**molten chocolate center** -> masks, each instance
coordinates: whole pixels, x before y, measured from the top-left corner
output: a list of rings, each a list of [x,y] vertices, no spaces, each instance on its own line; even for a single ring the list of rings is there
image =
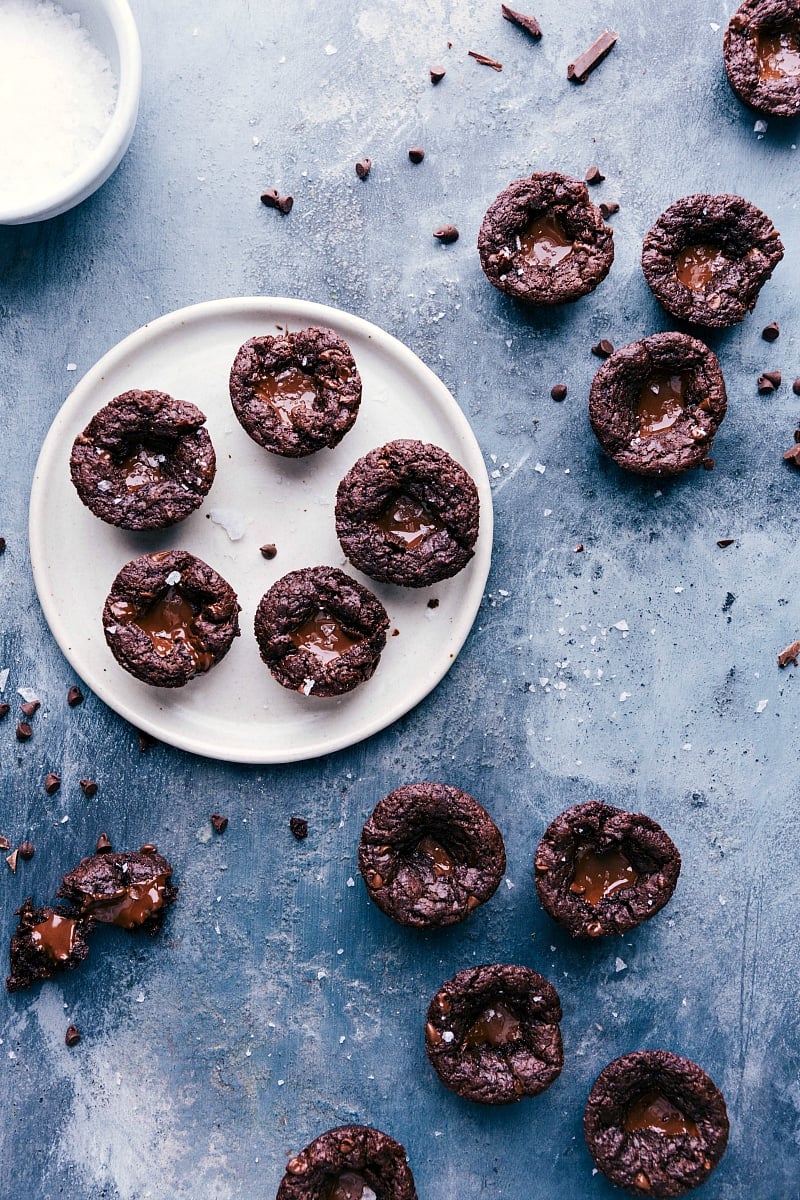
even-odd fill
[[[99,461],[121,472],[126,490],[130,493],[136,492],[147,486],[160,482],[164,479],[163,465],[166,460],[166,454],[141,444],[129,449],[124,458],[120,460],[107,451],[99,451],[97,457]]]
[[[699,244],[685,247],[677,255],[675,261],[676,274],[679,281],[692,291],[703,292],[714,278],[730,261],[718,247],[708,244]]]
[[[694,1121],[684,1115],[679,1108],[658,1089],[654,1088],[649,1090],[642,1095],[630,1106],[623,1120],[623,1128],[629,1133],[641,1130],[650,1130],[666,1135],[688,1134],[694,1137],[699,1137],[699,1130]]]
[[[273,374],[269,374],[258,380],[253,390],[257,397],[272,407],[283,425],[292,425],[292,413],[296,407],[310,409],[318,398],[313,377],[299,368],[291,366]]]
[[[759,80],[766,82],[776,81],[800,76],[800,29],[763,29],[756,33],[755,41]]]
[[[376,1194],[361,1174],[354,1171],[345,1171],[329,1179],[324,1186],[321,1196],[321,1200],[377,1200]]]
[[[499,1000],[494,1000],[477,1018],[469,1027],[464,1040],[464,1047],[483,1045],[497,1047],[509,1043],[519,1036],[521,1022],[513,1010]]]
[[[418,843],[416,849],[432,860],[434,874],[444,876],[449,874],[454,864],[454,860],[444,847],[430,835],[425,835]]]
[[[184,645],[196,670],[203,672],[209,670],[214,662],[213,654],[208,651],[202,638],[195,628],[197,614],[192,604],[174,587],[170,586],[162,596],[150,607],[141,612],[135,605],[123,600],[114,601],[111,605],[112,616],[122,624],[134,623],[149,637],[155,654],[165,657],[172,653],[179,642]]]
[[[109,897],[94,897],[85,904],[85,910],[91,913],[98,922],[113,924],[128,930],[142,924],[163,906],[165,889],[169,876],[165,874],[157,874],[151,879],[135,884]]]
[[[53,914],[34,928],[31,934],[31,942],[48,956],[53,962],[64,962],[70,958],[74,946],[77,921],[72,919]]]
[[[442,530],[446,527],[431,510],[422,502],[405,494],[399,494],[389,504],[375,522],[376,526],[391,537],[400,540],[410,549],[416,548],[432,533]]]
[[[525,228],[519,236],[521,254],[533,265],[552,268],[558,265],[574,251],[574,242],[566,234],[559,221],[552,214],[546,213],[533,219]]]
[[[291,641],[297,649],[307,650],[325,664],[341,657],[346,651],[361,643],[349,636],[336,618],[320,610],[288,635]]]
[[[574,877],[570,887],[571,892],[578,895],[589,904],[596,905],[603,899],[611,896],[621,889],[632,886],[638,880],[638,873],[624,854],[618,850],[598,851],[594,846],[584,845],[576,852]]]
[[[661,371],[653,373],[640,392],[637,410],[640,436],[649,436],[667,430],[676,424],[686,407],[685,378],[681,373]]]

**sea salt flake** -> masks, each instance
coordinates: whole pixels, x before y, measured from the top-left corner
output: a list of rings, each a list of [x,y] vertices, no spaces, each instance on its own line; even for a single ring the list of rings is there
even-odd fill
[[[615,962],[615,972],[618,973],[623,971],[627,969],[627,964],[620,957],[616,957]]]
[[[448,1044],[453,1043],[455,1036],[452,1031],[444,1031],[442,1034],[442,1041]]]
[[[685,589],[681,586],[676,586],[674,589],[675,594],[681,594],[684,590]]]
[[[10,672],[10,668],[3,668],[0,672],[0,694],[4,691]]]
[[[630,698],[630,694],[624,691],[620,693],[619,700],[621,702],[623,702]]]
[[[768,705],[768,699],[760,699],[755,708],[755,713],[758,714],[762,713]]]
[[[534,468],[535,471],[540,474],[544,474],[547,468],[541,463],[537,462]]]
[[[619,631],[624,632],[629,632],[629,625],[625,620],[621,620],[614,624],[613,628]]]
[[[33,689],[25,687],[17,688],[17,692],[23,699],[27,703],[33,703],[38,701],[39,697],[36,691]]]
[[[346,884],[347,887],[350,888],[355,886],[355,882],[352,876],[347,879]]]
[[[756,134],[763,135],[768,130],[768,122],[763,119],[758,119],[754,124],[754,131]]]
[[[231,541],[238,541],[243,537],[249,522],[243,513],[233,508],[216,508],[209,511],[208,516],[213,523],[223,528]]]
[[[326,55],[332,55],[337,53],[337,48],[329,43],[324,48]]]
[[[181,581],[181,573],[175,569],[167,575],[165,581],[168,586],[175,586]]]
[[[65,369],[69,372],[73,372],[77,370],[77,364],[73,362],[68,362]]]

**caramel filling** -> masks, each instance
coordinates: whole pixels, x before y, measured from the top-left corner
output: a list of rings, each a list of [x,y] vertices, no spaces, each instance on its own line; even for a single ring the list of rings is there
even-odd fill
[[[404,494],[398,494],[374,523],[383,532],[403,542],[408,549],[416,548],[432,533],[442,530],[446,527],[431,510],[420,501]]]
[[[686,409],[685,378],[681,373],[662,371],[653,373],[640,392],[637,410],[640,436],[648,436],[665,431],[675,425]]]
[[[292,414],[297,407],[309,409],[313,406],[317,398],[313,377],[297,367],[291,366],[273,374],[269,374],[258,380],[254,387],[254,394],[274,410],[283,425],[292,425]]]
[[[31,933],[31,940],[34,946],[43,952],[54,962],[63,962],[69,959],[73,951],[77,921],[72,919],[53,914],[34,928]]]
[[[360,641],[351,638],[336,619],[323,611],[319,611],[294,630],[288,636],[297,649],[309,651],[324,664],[339,658],[348,650],[354,646],[359,645]]]
[[[330,1179],[324,1186],[321,1196],[321,1200],[377,1200],[376,1194],[361,1174],[354,1171],[345,1171]]]
[[[781,30],[773,29],[764,29],[757,32],[755,38],[757,67],[760,81],[771,82],[800,76],[800,29]]]
[[[525,228],[519,236],[520,250],[526,260],[534,266],[554,268],[574,251],[574,243],[566,234],[559,221],[552,214],[546,213],[533,219]]]
[[[434,874],[442,876],[448,876],[454,864],[454,860],[445,848],[430,835],[425,835],[418,843],[416,849],[432,860]]]
[[[97,921],[116,925],[125,929],[136,928],[163,907],[165,888],[170,876],[163,874],[156,874],[152,879],[132,885],[109,897],[95,897],[85,903],[85,911],[91,912]]]
[[[521,1022],[514,1012],[500,1000],[494,1000],[477,1018],[468,1028],[464,1041],[464,1047],[484,1045],[499,1047],[516,1039],[520,1034]]]
[[[112,616],[121,624],[135,623],[149,638],[155,653],[161,657],[169,656],[179,642],[184,645],[196,670],[203,672],[209,670],[214,662],[213,654],[208,651],[195,626],[197,614],[192,604],[174,587],[170,586],[164,594],[150,607],[140,612],[136,605],[123,600],[114,601],[111,605]]]
[[[650,1130],[666,1135],[688,1134],[694,1137],[699,1137],[699,1131],[696,1123],[686,1116],[658,1088],[648,1090],[630,1106],[623,1120],[623,1128],[629,1133],[641,1130]]]
[[[717,275],[730,261],[718,247],[708,244],[699,244],[686,247],[677,254],[675,261],[676,274],[679,281],[690,290],[700,292],[704,291]]]
[[[131,494],[145,487],[162,481],[164,477],[163,465],[166,460],[165,454],[144,446],[138,446],[130,450],[122,460],[117,460],[108,451],[98,451],[97,460],[123,473],[125,489]]]
[[[618,891],[636,884],[638,873],[624,854],[617,850],[601,852],[591,845],[585,845],[578,848],[575,860],[575,869],[570,891],[574,894],[580,895],[583,900],[592,905],[596,905],[603,899],[613,895]]]

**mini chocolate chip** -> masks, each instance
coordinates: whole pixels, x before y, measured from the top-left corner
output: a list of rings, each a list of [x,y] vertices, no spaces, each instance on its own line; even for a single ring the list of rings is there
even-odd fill
[[[69,689],[67,695],[67,702],[70,707],[75,707],[81,704],[84,700],[84,696],[80,689],[77,685],[72,685]]]
[[[601,202],[599,207],[602,217],[606,219],[620,211],[620,205],[616,202]]]
[[[265,544],[260,547],[260,552],[263,557],[268,560],[271,560],[275,558],[277,554],[277,549],[275,544]]]
[[[286,195],[279,199],[277,207],[282,214],[286,215],[292,211],[294,201],[292,195]]]
[[[217,834],[221,834],[225,832],[229,822],[228,818],[217,813],[212,813],[210,816],[210,821],[214,830]]]
[[[78,1029],[74,1024],[70,1024],[66,1030],[65,1039],[66,1045],[71,1048],[81,1041],[81,1035]]]
[[[30,861],[33,857],[35,853],[35,846],[29,840],[25,840],[18,848],[19,856],[26,861]]]
[[[591,922],[586,927],[586,934],[591,937],[596,937],[601,935],[603,931],[602,923],[598,922]]]
[[[355,165],[355,171],[359,179],[365,180],[371,172],[372,160],[366,157],[361,160],[357,161]]]
[[[702,460],[701,465],[703,469],[707,471],[711,471],[715,469],[715,459],[712,457],[707,457]]]
[[[88,779],[81,779],[79,782],[81,789],[87,798],[92,798],[97,794],[98,786],[94,780]]]
[[[18,741],[23,742],[29,740],[32,735],[32,728],[29,723],[20,721],[17,725],[16,730],[16,736]]]
[[[445,68],[439,65],[435,65],[430,68],[430,78],[433,85],[439,84],[446,74]]]
[[[149,734],[141,730],[137,730],[138,741],[139,747],[141,752],[146,752],[150,749],[158,744],[157,740]]]
[[[383,877],[378,873],[372,873],[367,879],[368,886],[372,889],[380,889],[384,883]]]
[[[399,636],[399,629],[395,628],[392,631],[391,636]]]
[[[579,553],[584,551],[584,545],[583,543],[579,543],[574,549],[574,553]]]
[[[725,538],[717,540],[717,546],[720,548],[726,548],[734,544],[735,539],[731,538]]]
[[[606,177],[601,172],[597,165],[591,165],[587,171],[585,177],[585,181],[590,185],[596,185],[604,181]]]
[[[61,777],[57,774],[53,772],[49,772],[45,778],[44,785],[44,789],[48,795],[53,795],[60,789],[61,783]]]
[[[634,1182],[637,1187],[643,1190],[647,1191],[651,1190],[651,1186],[648,1176],[643,1172],[638,1172],[634,1178]]]
[[[614,352],[614,347],[611,341],[607,339],[601,339],[596,345],[592,346],[591,351],[594,355],[600,358],[609,358]]]
[[[766,395],[775,391],[775,385],[764,373],[758,377],[757,384],[757,389],[759,394]]]
[[[764,340],[770,342],[776,341],[780,335],[780,330],[777,322],[771,322],[763,328],[761,336]]]
[[[800,396],[800,377],[794,380],[792,386],[792,390],[794,394]]]
[[[25,716],[29,718],[33,717],[40,707],[40,701],[38,700],[31,701],[20,704],[20,710]]]
[[[0,555],[4,554],[6,547],[6,540],[4,537],[0,537]]]
[[[485,65],[499,72],[503,69],[502,64],[496,60],[489,57],[481,53],[469,50],[468,55],[481,65]]]
[[[297,841],[305,839],[308,835],[308,823],[306,819],[294,816],[290,818],[289,824],[290,830]]]
[[[416,147],[409,149],[408,156],[411,162],[415,164],[418,164],[422,162],[425,156],[424,150],[420,147]]]
[[[560,383],[553,386],[550,393],[551,397],[554,401],[561,402],[566,399],[568,392],[567,385]]]
[[[6,717],[10,710],[10,705],[5,702],[0,703],[0,720]]]
[[[434,238],[438,239],[442,244],[451,244],[458,240],[459,236],[459,230],[452,224],[442,226],[435,230],[433,234]]]
[[[304,1173],[306,1169],[306,1165],[303,1159],[300,1156],[293,1158],[287,1163],[286,1171],[290,1174],[295,1175],[299,1175]]]
[[[112,843],[105,832],[101,832],[98,837],[96,845],[96,854],[104,853],[112,851]]]
[[[147,855],[153,855],[157,854],[157,846],[152,843],[145,843],[140,846],[140,853]]]
[[[772,371],[767,371],[763,373],[763,378],[764,378],[770,381],[775,389],[780,388],[782,381],[782,373],[778,370],[774,370]]]
[[[427,605],[428,609],[436,609],[440,603],[438,598],[433,597],[428,600]]]
[[[278,190],[273,188],[265,190],[261,195],[261,203],[268,207],[277,208],[280,198]]]
[[[352,1153],[354,1147],[354,1143],[346,1139],[342,1139],[339,1144],[339,1149],[341,1153],[346,1155]]]

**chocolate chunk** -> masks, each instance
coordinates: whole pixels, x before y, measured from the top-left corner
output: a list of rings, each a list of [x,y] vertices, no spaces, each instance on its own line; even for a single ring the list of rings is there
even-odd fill
[[[483,1104],[498,1105],[511,1103],[543,1093],[559,1075],[563,1066],[563,1049],[559,1024],[562,1014],[558,992],[544,977],[523,966],[495,964],[465,969],[444,984],[430,1002],[427,1015],[426,1052],[443,1085],[466,1099]]]
[[[703,1183],[720,1160],[727,1145],[729,1125],[724,1098],[706,1073],[694,1062],[663,1050],[633,1052],[612,1062],[599,1075],[589,1095],[584,1116],[584,1132],[588,1148],[597,1167],[615,1184],[639,1196],[678,1197]]]
[[[14,849],[6,859],[7,865],[14,875],[17,869],[18,849]]]
[[[361,160],[357,161],[355,165],[355,171],[359,179],[364,180],[367,178],[371,171],[372,161],[367,156]]]
[[[403,1146],[384,1133],[364,1126],[349,1125],[327,1131],[290,1159],[277,1193],[277,1200],[365,1200],[371,1197],[381,1200],[418,1200],[414,1183]]]
[[[604,220],[620,211],[620,205],[616,202],[601,202],[599,205],[600,212]]]
[[[171,884],[172,866],[164,857],[152,852],[115,852],[109,849],[85,858],[63,877],[57,896],[64,898],[84,917],[90,917],[96,922],[115,925],[128,931],[145,930],[151,934],[157,933],[163,922],[166,910],[177,898],[178,888]]]
[[[777,661],[779,667],[784,668],[791,662],[796,668],[798,665],[798,656],[800,653],[800,641],[794,641],[778,654]]]
[[[458,229],[452,224],[440,226],[434,231],[433,236],[443,244],[451,244],[458,240],[460,235]]]
[[[16,727],[16,736],[18,741],[24,742],[30,739],[33,731],[31,725],[27,722],[19,721]]]
[[[455,787],[438,783],[421,783],[399,787],[379,802],[363,827],[359,847],[359,869],[371,898],[383,912],[401,924],[416,928],[440,927],[460,922],[495,893],[505,871],[506,859],[502,835],[488,813],[473,797]]]
[[[591,347],[591,352],[597,357],[605,359],[611,356],[614,352],[614,345],[607,339],[601,339],[597,344]]]
[[[503,69],[502,64],[496,60],[489,57],[481,53],[469,50],[468,55],[481,65],[486,65],[499,72]]]
[[[20,705],[20,710],[26,718],[32,718],[41,706],[39,699],[32,701],[27,701]]]
[[[782,373],[778,370],[764,372],[761,378],[769,381],[775,390],[780,387],[782,382]]]
[[[606,177],[601,172],[597,165],[593,165],[588,168],[585,177],[585,181],[590,185],[596,185],[604,181]]]
[[[10,973],[6,980],[7,989],[12,992],[50,978],[62,971],[73,969],[86,958],[89,948],[86,940],[93,923],[90,917],[81,916],[70,908],[46,906],[42,908],[35,908],[30,896],[17,911],[20,921],[10,941]]]
[[[92,798],[97,794],[98,788],[97,783],[93,780],[86,778],[79,781],[79,785],[84,795],[88,798]]]
[[[8,714],[10,710],[10,705],[6,702],[2,702],[0,705],[0,720],[4,719]]]
[[[96,854],[112,851],[113,847],[110,840],[105,832],[101,832],[98,837],[96,845]]]
[[[25,840],[18,848],[18,855],[25,861],[29,861],[34,857],[35,851],[35,846],[29,840]]]
[[[561,402],[565,400],[568,393],[568,389],[566,385],[562,383],[552,386],[550,393],[551,397],[554,401]]]
[[[67,695],[67,702],[70,707],[75,707],[81,704],[84,699],[83,693],[77,685],[72,685],[69,689]]]
[[[53,795],[60,789],[61,783],[61,777],[57,774],[53,772],[49,772],[45,778],[44,783],[44,789],[48,795]]]
[[[430,68],[430,78],[433,85],[439,84],[446,74],[446,71],[444,67],[437,65]]]
[[[302,817],[292,816],[289,822],[290,831],[297,841],[304,840],[308,835],[308,821]]]
[[[0,850],[6,850],[10,849],[10,842],[8,838],[3,835],[0,835]]]
[[[260,552],[263,557],[268,560],[271,560],[275,558],[277,554],[277,549],[275,544],[265,544],[260,547]]]
[[[723,57],[730,85],[741,101],[759,113],[781,117],[792,117],[800,114],[800,24],[795,0],[744,0],[729,22],[723,40]]]
[[[261,194],[261,203],[267,207],[276,209],[285,215],[289,213],[293,206],[293,197],[290,195],[281,196],[279,192],[275,189],[268,189]]]
[[[424,160],[425,154],[424,150],[420,147],[414,147],[408,150],[408,156],[410,161],[415,164],[419,164]]]
[[[229,387],[231,401],[236,418],[251,438],[271,453],[291,458],[304,457],[325,448],[335,448],[353,425],[358,414],[362,390],[361,379],[348,343],[331,329],[308,326],[295,332],[258,336],[250,339],[238,349],[230,374]]]
[[[65,1035],[65,1042],[67,1046],[71,1048],[78,1044],[81,1039],[81,1035],[78,1029],[74,1024],[70,1024],[67,1029]]]
[[[613,933],[622,934],[651,918],[671,899],[682,866],[679,852],[664,830],[647,816],[619,810],[596,800],[568,808],[550,823],[535,853],[536,889],[544,910],[575,937],[595,937]]]
[[[604,31],[590,47],[576,58],[567,68],[567,78],[576,83],[583,84],[590,74],[608,54],[617,41],[617,34],[610,31]]]
[[[735,539],[731,538],[725,538],[717,540],[717,546],[720,548],[727,548],[734,544]]]
[[[780,337],[780,331],[777,322],[771,322],[763,328],[761,336],[766,342],[774,342]]]
[[[210,816],[210,821],[215,832],[218,834],[224,833],[228,826],[229,822],[228,818],[217,813],[212,813]]]
[[[508,7],[506,4],[501,4],[502,15],[507,20],[524,30],[532,37],[537,40],[542,37],[542,31],[538,22],[534,17],[525,15]]]

